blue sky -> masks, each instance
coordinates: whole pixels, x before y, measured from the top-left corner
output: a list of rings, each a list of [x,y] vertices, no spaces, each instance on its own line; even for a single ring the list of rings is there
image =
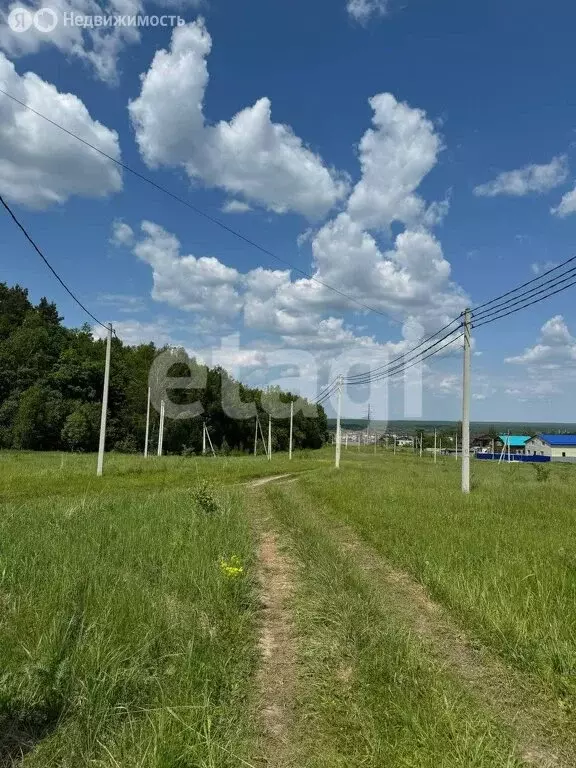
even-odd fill
[[[5,18],[0,27],[0,87],[299,267],[383,313],[368,313],[277,262],[124,172],[0,94],[0,189],[61,274],[99,318],[113,322],[126,342],[178,343],[257,385],[278,380],[281,363],[302,369],[300,387],[307,395],[334,373],[362,370],[409,349],[422,334],[432,333],[469,303],[477,304],[574,255],[576,228],[576,107],[569,82],[576,8],[563,0],[543,9],[534,2],[482,3],[364,0],[273,3],[263,1],[145,4],[143,0],[112,0],[99,11],[92,0],[60,0],[51,4],[61,22],[53,32],[11,30],[5,20],[16,5],[35,10],[42,4],[1,3]],[[576,315],[572,290],[479,331],[475,339],[473,420],[575,421]],[[1,279],[28,287],[34,300],[44,295],[56,300],[69,325],[85,321],[6,216],[0,219]],[[460,359],[457,353],[430,360],[422,372],[423,418],[459,418]],[[180,14],[186,26],[90,32],[62,26],[61,13]],[[418,415],[405,409],[402,381],[389,388],[349,392],[345,415],[364,414],[368,400],[378,418]]]

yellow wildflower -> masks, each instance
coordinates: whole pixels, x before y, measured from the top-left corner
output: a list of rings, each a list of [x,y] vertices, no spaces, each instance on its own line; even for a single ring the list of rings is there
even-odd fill
[[[229,578],[234,579],[239,577],[244,573],[244,569],[241,564],[240,558],[238,556],[234,555],[227,561],[223,559],[220,560],[220,568],[223,574]]]

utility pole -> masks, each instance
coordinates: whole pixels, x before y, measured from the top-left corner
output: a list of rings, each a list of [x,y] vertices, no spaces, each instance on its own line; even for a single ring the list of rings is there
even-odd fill
[[[261,423],[257,417],[257,425],[260,431],[260,434],[263,446],[266,454],[268,457],[268,452],[266,440],[265,441]]]
[[[204,420],[203,422],[203,426],[202,447],[202,455],[206,455],[206,424]]]
[[[397,438],[395,434],[394,437],[394,441],[393,454],[396,455],[396,450]]]
[[[435,427],[434,434],[434,463],[437,463],[437,431]]]
[[[457,462],[458,460],[458,433],[456,433],[455,438],[455,456]]]
[[[366,440],[366,444],[369,445],[370,428],[371,404],[368,404],[367,419]]]
[[[294,404],[291,400],[290,411],[290,419],[289,442],[289,460],[293,459],[292,458],[293,444],[293,426]]]
[[[348,448],[348,439],[349,437],[348,433],[346,433],[345,438],[345,445],[346,451]]]
[[[471,313],[470,309],[466,309],[464,315],[464,341],[463,364],[463,383],[462,406],[462,493],[470,493],[470,389],[471,367]]]
[[[336,436],[335,463],[336,470],[340,467],[341,441],[341,416],[342,394],[342,387],[343,383],[341,374],[340,376],[339,374],[337,388],[337,413]]]
[[[106,434],[106,427],[108,400],[109,383],[110,373],[111,344],[112,338],[112,324],[108,324],[108,329],[106,346],[105,365],[104,381],[102,403],[101,420],[99,442],[99,448],[97,464],[97,476],[102,476]]]
[[[423,434],[421,431],[420,438],[420,449],[419,453],[421,459],[423,455]]]
[[[148,454],[149,432],[150,415],[151,397],[151,388],[149,387],[148,389],[147,406],[146,423],[145,438],[144,457],[147,458]]]
[[[205,439],[207,438],[208,441],[210,446],[213,457],[217,457],[212,443],[206,423],[204,421],[204,431]]]
[[[162,456],[163,450],[164,423],[165,415],[165,407],[164,400],[161,401],[160,414],[159,432],[158,441],[158,456]]]
[[[272,448],[272,432],[271,421],[271,417],[269,414],[268,435],[268,460],[271,460]]]
[[[257,415],[256,417],[255,428],[254,449],[254,456],[258,455],[257,454],[257,446],[258,434],[259,420]]]

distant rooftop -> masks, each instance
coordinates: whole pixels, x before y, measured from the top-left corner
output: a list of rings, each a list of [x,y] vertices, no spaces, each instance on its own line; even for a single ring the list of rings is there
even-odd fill
[[[540,434],[538,437],[542,440],[548,444],[552,446],[576,446],[576,435],[574,434],[557,435],[549,434]]]
[[[530,436],[522,435],[499,435],[499,440],[503,443],[505,447],[525,447],[526,443],[532,438]]]

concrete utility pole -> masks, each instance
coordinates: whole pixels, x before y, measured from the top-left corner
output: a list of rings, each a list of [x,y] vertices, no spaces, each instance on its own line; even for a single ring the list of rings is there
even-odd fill
[[[434,433],[434,463],[437,463],[437,431],[435,428]]]
[[[261,423],[257,417],[257,425],[260,431],[260,434],[262,442],[266,455],[268,456],[268,452],[266,440],[264,439],[264,435]]]
[[[206,423],[204,421],[204,431],[205,439],[207,438],[208,441],[210,446],[213,457],[217,457],[212,443]]]
[[[372,405],[368,404],[367,421],[366,438],[366,442],[367,446],[369,444],[370,430],[371,407],[371,406]]]
[[[151,387],[148,388],[147,407],[146,421],[145,440],[144,455],[145,459],[148,455],[149,433],[150,414],[151,398]]]
[[[291,400],[290,411],[290,419],[289,442],[289,460],[293,459],[292,458],[293,444],[293,424],[294,408],[294,404]]]
[[[423,455],[423,434],[421,431],[420,438],[420,448],[419,453],[421,459]]]
[[[255,428],[254,449],[254,456],[258,455],[257,454],[257,446],[258,434],[259,420],[257,415],[256,417]]]
[[[158,446],[157,455],[162,457],[163,449],[164,423],[165,415],[165,407],[164,400],[161,401],[160,414],[159,430],[158,441]]]
[[[395,434],[394,437],[394,441],[393,454],[396,455],[396,449],[397,439]]]
[[[342,375],[338,376],[337,393],[337,413],[336,436],[335,463],[337,470],[340,466],[341,442],[341,417],[342,395],[342,388],[343,384]]]
[[[206,424],[204,420],[203,425],[202,448],[202,455],[206,455]]]
[[[348,448],[348,439],[349,437],[348,433],[346,433],[345,438],[345,445],[346,451]]]
[[[471,313],[470,309],[466,309],[464,315],[464,341],[463,364],[463,383],[462,406],[462,493],[470,493],[470,390],[471,368]]]
[[[104,380],[101,417],[98,458],[97,463],[97,476],[102,476],[106,434],[106,427],[108,400],[109,383],[110,373],[111,344],[112,338],[112,324],[108,324],[108,329],[106,347]]]
[[[456,462],[458,459],[458,433],[456,433],[455,438],[455,454]]]
[[[271,420],[271,416],[269,416],[268,433],[268,460],[271,460],[272,448],[272,433]]]

